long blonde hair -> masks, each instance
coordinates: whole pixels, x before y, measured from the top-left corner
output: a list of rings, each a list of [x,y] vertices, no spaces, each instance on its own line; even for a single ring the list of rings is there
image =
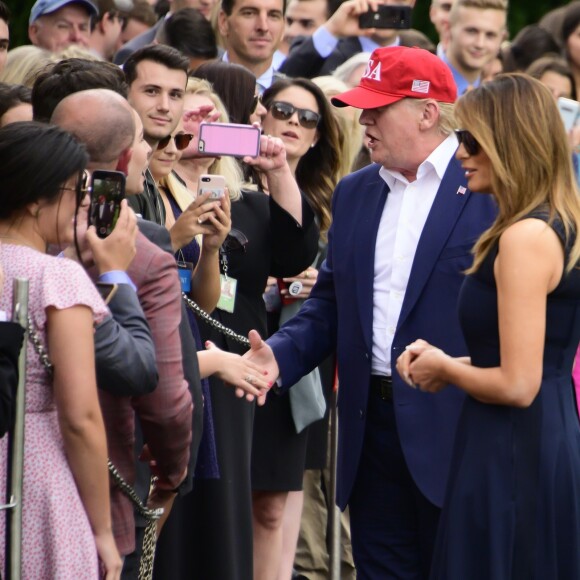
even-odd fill
[[[464,95],[456,104],[455,114],[460,126],[472,134],[490,160],[492,167],[491,186],[499,207],[498,216],[490,228],[484,232],[474,247],[474,263],[469,272],[476,271],[495,243],[507,228],[537,208],[545,207],[549,214],[550,223],[557,217],[562,220],[567,241],[573,241],[566,269],[568,273],[580,259],[580,238],[577,234],[580,226],[580,200],[572,163],[572,155],[565,130],[552,95],[542,83],[524,74],[514,73],[498,75],[495,79]]]

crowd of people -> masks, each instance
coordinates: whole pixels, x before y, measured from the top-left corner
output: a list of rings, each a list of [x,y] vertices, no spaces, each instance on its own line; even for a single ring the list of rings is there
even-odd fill
[[[408,23],[392,29],[392,14],[415,7],[412,0],[36,0],[29,17],[29,44],[10,49],[10,11],[0,0],[0,437],[0,491],[5,497],[20,349],[26,348],[22,579],[293,580],[353,579],[512,580],[580,578],[580,236],[580,112],[580,2],[570,2],[509,39],[507,0],[431,0],[429,15],[438,35],[436,43]],[[200,132],[209,122],[254,127],[259,153],[239,156],[203,153]],[[14,279],[29,279],[29,328],[11,321]],[[123,199],[107,198],[100,179],[123,183]],[[339,517],[340,553],[331,563],[332,517]],[[338,424],[337,464],[330,465],[330,425]],[[380,24],[367,29],[359,17],[371,10]],[[0,512],[0,545],[6,545],[5,511]],[[384,7],[394,9],[386,25],[379,22]],[[8,558],[1,549],[1,573]]]

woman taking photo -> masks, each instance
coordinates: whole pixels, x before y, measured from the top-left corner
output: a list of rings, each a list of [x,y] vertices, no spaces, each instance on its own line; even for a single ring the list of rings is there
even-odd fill
[[[274,137],[261,136],[260,157],[243,159],[255,166],[265,177],[264,181],[269,192],[241,189],[241,194],[234,198],[234,190],[230,190],[232,230],[220,252],[220,271],[223,281],[222,294],[226,293],[226,281],[233,290],[234,299],[218,305],[212,314],[213,319],[243,336],[256,326],[266,331],[266,311],[262,296],[268,276],[285,277],[303,272],[312,262],[316,254],[318,233],[310,207],[301,195],[287,163],[283,142]],[[183,547],[180,559],[181,571],[171,578],[190,578],[249,579],[253,577],[252,552],[252,518],[250,464],[254,407],[239,399],[219,378],[211,376],[210,387],[219,479],[197,479],[193,492],[184,498],[187,505],[187,527],[182,528]],[[225,77],[238,91],[238,97],[232,104],[231,117],[247,124],[257,101],[254,97],[255,80],[248,70],[228,64],[232,73]],[[242,354],[248,349],[233,338],[202,322],[199,327],[203,338],[230,352]],[[251,82],[241,83],[238,75],[248,75]],[[204,66],[204,76],[211,72],[211,63]],[[184,130],[195,134],[195,129],[184,123]],[[183,159],[176,171],[182,178],[185,174],[180,170]]]
[[[398,360],[397,369],[410,385],[433,394],[452,383],[467,393],[459,424],[431,573],[432,580],[561,578],[571,580],[580,577],[580,503],[577,498],[580,484],[580,433],[571,380],[572,367],[580,336],[580,237],[580,199],[574,178],[567,139],[555,102],[548,88],[525,74],[502,75],[463,96],[456,105],[456,116],[462,129],[457,132],[460,144],[456,155],[466,172],[469,189],[480,194],[491,192],[499,208],[497,220],[479,239],[474,249],[474,262],[465,280],[458,307],[470,357],[454,359],[421,339],[414,342]],[[533,109],[534,115],[521,115]]]
[[[122,564],[112,536],[106,440],[96,389],[93,334],[95,325],[108,315],[108,310],[81,266],[67,259],[47,256],[47,244],[67,245],[73,243],[76,214],[81,203],[88,202],[82,173],[88,160],[84,149],[67,133],[58,128],[27,122],[10,124],[0,130],[0,226],[1,258],[6,280],[0,303],[0,310],[11,311],[13,279],[29,279],[29,312],[32,328],[53,366],[52,372],[43,366],[38,351],[29,339],[27,346],[28,367],[26,381],[23,513],[23,578],[96,579],[100,577],[98,559],[108,579],[119,579]],[[7,446],[5,438],[1,443],[0,478],[2,489],[6,481]],[[0,540],[4,546],[5,526],[0,524]]]
[[[291,575],[302,510],[302,484],[305,467],[308,433],[299,418],[299,408],[312,403],[306,398],[300,399],[298,394],[307,391],[323,396],[320,374],[318,368],[301,381],[289,395],[281,397],[271,394],[263,407],[257,407],[255,416],[252,451],[252,478],[254,525],[254,579],[285,578]],[[326,255],[326,236],[330,223],[330,211],[331,197],[339,177],[342,142],[334,114],[323,92],[312,81],[305,79],[283,79],[277,81],[263,93],[262,103],[267,111],[261,122],[264,133],[281,139],[285,146],[288,165],[298,185],[314,211],[321,233],[318,256],[313,264],[295,277],[287,277],[279,282],[284,305],[277,315],[281,325],[299,310],[301,301],[308,297],[317,277],[318,267]],[[277,291],[277,280],[269,285],[268,292]],[[262,174],[256,176],[260,189],[266,189],[262,181]],[[301,291],[289,295],[289,288],[292,284]],[[332,367],[327,381],[332,382]]]

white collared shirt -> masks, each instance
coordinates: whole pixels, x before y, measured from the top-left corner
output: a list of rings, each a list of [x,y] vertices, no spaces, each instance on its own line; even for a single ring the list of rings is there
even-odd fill
[[[275,70],[273,64],[260,76],[256,79],[256,83],[259,88],[259,93],[262,94],[266,89],[270,87],[273,81],[273,77]],[[230,62],[227,51],[222,55],[222,60],[225,62]]]
[[[418,168],[416,181],[410,182],[401,174],[382,167],[379,173],[390,189],[381,218],[376,241],[373,289],[373,325],[372,374],[391,376],[392,372],[391,349],[393,339],[397,326],[415,254],[421,234],[447,167],[458,146],[456,135],[452,133],[440,144]]]

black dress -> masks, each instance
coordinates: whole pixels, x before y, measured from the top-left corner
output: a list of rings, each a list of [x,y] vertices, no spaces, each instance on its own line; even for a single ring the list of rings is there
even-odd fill
[[[193,492],[182,499],[181,510],[187,510],[186,526],[182,527],[182,542],[188,548],[175,563],[176,570],[170,579],[197,580],[250,580],[253,576],[252,518],[250,468],[254,405],[236,397],[233,389],[211,376],[210,386],[220,479],[196,479]],[[232,203],[232,228],[242,232],[248,240],[245,250],[233,250],[227,254],[228,276],[238,280],[234,314],[217,309],[211,316],[245,337],[252,328],[266,336],[266,312],[262,296],[268,276],[283,277],[296,275],[311,264],[317,252],[318,231],[314,221],[314,215],[307,203],[303,202],[303,227],[298,226],[293,218],[264,193],[245,191],[241,200]],[[203,322],[198,322],[203,341],[210,340],[222,349],[242,354],[247,348],[213,329]]]
[[[542,385],[536,398],[528,409],[482,403],[468,396],[465,402],[457,431],[453,460],[436,545],[431,576],[432,580],[574,580],[580,579],[580,429],[575,407],[571,374],[574,357],[580,338],[580,270],[577,266],[569,275],[565,275],[556,289],[548,295]],[[478,271],[466,279],[459,298],[460,319],[473,364],[478,367],[499,367],[500,359],[496,288],[493,267],[498,247],[487,257]],[[563,238],[561,223],[555,222],[554,229]],[[532,217],[547,220],[542,213],[537,212]]]

